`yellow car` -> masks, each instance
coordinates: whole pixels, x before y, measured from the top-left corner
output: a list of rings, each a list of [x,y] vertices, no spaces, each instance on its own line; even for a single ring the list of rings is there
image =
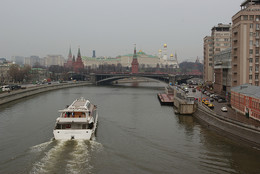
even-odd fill
[[[209,103],[208,106],[209,108],[214,109],[214,105],[211,103]]]
[[[209,103],[209,101],[205,100],[204,103],[206,105],[210,104]]]

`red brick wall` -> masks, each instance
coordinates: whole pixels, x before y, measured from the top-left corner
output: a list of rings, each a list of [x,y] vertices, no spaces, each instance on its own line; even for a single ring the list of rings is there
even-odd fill
[[[247,108],[249,109],[250,117],[256,119],[260,121],[260,100],[259,98],[249,97],[251,96],[246,96],[243,94],[232,91],[231,94],[231,106],[236,109],[245,114],[245,109]]]

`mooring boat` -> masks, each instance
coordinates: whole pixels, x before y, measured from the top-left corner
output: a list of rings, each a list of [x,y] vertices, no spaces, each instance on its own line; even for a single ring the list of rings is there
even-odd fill
[[[58,140],[80,139],[89,140],[93,137],[97,126],[97,122],[98,116],[97,109],[96,105],[91,104],[89,100],[87,100],[82,97],[80,98],[75,100],[71,105],[64,109],[63,110],[59,110],[60,115],[56,120],[56,124],[54,130],[53,129],[54,138]]]

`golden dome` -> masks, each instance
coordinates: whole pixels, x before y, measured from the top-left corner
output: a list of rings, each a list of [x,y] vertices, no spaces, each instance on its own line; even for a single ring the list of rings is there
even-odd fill
[[[173,57],[173,54],[171,54],[170,57]]]
[[[162,52],[161,48],[160,50],[159,48],[159,52]]]
[[[164,44],[164,47],[167,47],[167,44]]]

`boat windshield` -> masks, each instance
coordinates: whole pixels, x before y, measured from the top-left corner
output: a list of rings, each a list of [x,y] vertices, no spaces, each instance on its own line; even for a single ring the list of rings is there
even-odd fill
[[[86,113],[84,112],[63,112],[61,116],[61,117],[66,118],[86,118]]]

